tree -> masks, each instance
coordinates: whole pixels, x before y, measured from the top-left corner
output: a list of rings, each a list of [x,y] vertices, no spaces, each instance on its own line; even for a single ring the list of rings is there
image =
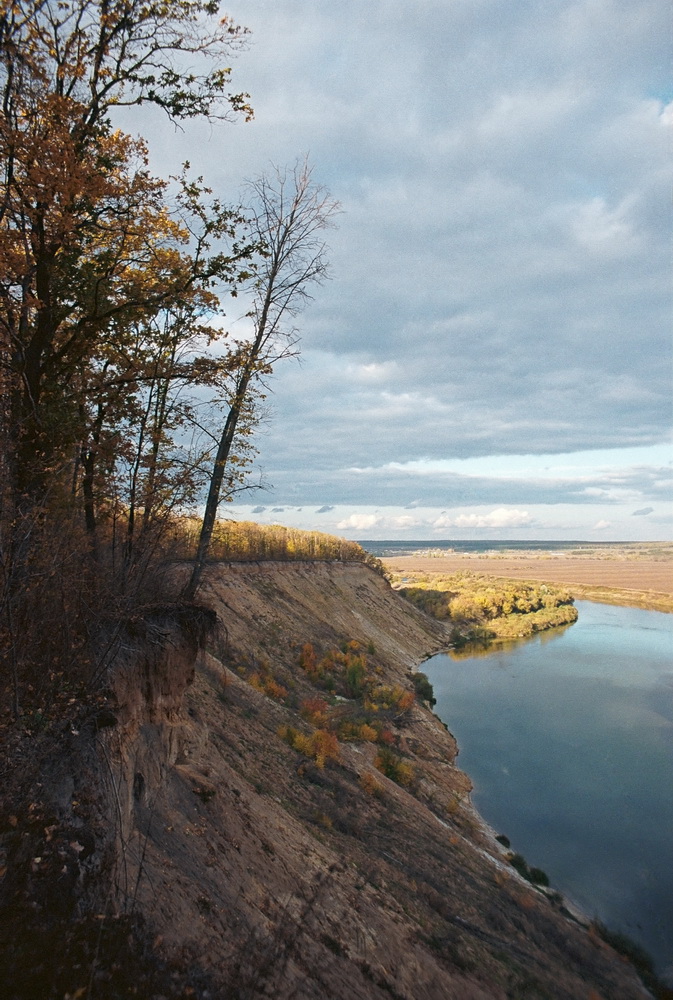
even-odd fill
[[[285,327],[285,320],[297,314],[310,296],[308,290],[313,284],[322,282],[327,276],[326,248],[322,234],[332,223],[339,206],[323,188],[313,182],[311,169],[305,158],[291,170],[274,169],[270,175],[260,176],[248,184],[249,216],[253,238],[261,244],[263,257],[256,274],[253,305],[248,317],[252,320],[252,334],[249,340],[238,344],[238,357],[229,391],[229,409],[220,437],[216,458],[213,466],[193,571],[184,593],[189,600],[193,598],[199,585],[209,549],[226,471],[239,422],[252,394],[270,373],[277,362],[296,353],[298,340],[294,329]]]
[[[168,185],[148,172],[146,146],[113,127],[114,108],[153,103],[176,123],[197,115],[217,120],[252,115],[245,94],[230,93],[228,58],[244,43],[246,32],[218,14],[218,0],[0,0],[0,391],[0,645],[13,677],[15,715],[19,712],[21,670],[34,680],[62,663],[72,669],[94,628],[95,608],[108,607],[115,590],[85,549],[94,550],[100,510],[118,498],[125,471],[126,562],[133,560],[138,537],[167,508],[170,483],[189,491],[192,484],[166,462],[173,429],[188,414],[177,396],[187,379],[221,382],[229,356],[214,360],[191,349],[195,338],[204,347],[218,330],[205,319],[219,309],[220,293],[244,277],[253,245],[239,242],[240,215],[207,198],[200,182],[181,181],[177,210],[170,204]],[[82,532],[80,503],[87,531]]]
[[[112,107],[155,104],[176,121],[198,116],[222,120],[239,113],[252,117],[247,94],[228,92],[231,70],[225,63],[244,43],[247,32],[228,17],[219,18],[219,0],[62,0],[56,4],[47,0],[0,0],[0,50],[3,68],[3,112],[15,126],[20,115],[48,94],[80,108],[76,133],[82,138],[108,116]]]
[[[3,437],[5,469],[22,503],[33,504],[67,448],[77,439],[79,406],[63,397],[86,360],[100,352],[101,338],[119,322],[153,314],[188,294],[195,285],[206,287],[214,276],[227,281],[232,269],[221,253],[207,264],[191,251],[189,228],[172,216],[165,202],[166,184],[147,172],[145,146],[113,128],[109,116],[115,106],[155,103],[175,121],[197,115],[222,119],[236,113],[251,114],[245,95],[228,93],[229,70],[221,61],[244,42],[245,33],[228,19],[217,20],[218,3],[207,0],[167,0],[161,3],[136,0],[0,0],[0,155],[4,168],[0,207],[0,366],[5,403]],[[182,64],[187,55],[197,63],[195,71],[186,71]]]

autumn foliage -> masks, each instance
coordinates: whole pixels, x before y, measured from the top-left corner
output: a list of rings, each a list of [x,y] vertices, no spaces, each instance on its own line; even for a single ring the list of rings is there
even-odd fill
[[[394,748],[398,741],[392,727],[403,725],[405,717],[415,702],[414,692],[399,685],[380,684],[379,668],[371,664],[359,641],[343,641],[340,648],[327,649],[321,657],[310,642],[302,645],[297,656],[298,665],[314,686],[327,692],[325,696],[316,694],[304,698],[299,704],[299,717],[312,729],[307,733],[293,726],[283,726],[278,733],[292,748],[313,759],[322,768],[328,760],[339,760],[339,743],[358,742],[375,744],[378,748],[374,763],[377,769],[401,785],[410,785],[413,780],[413,770]],[[362,787],[369,794],[381,794],[381,786],[371,777],[364,776]]]
[[[200,116],[214,122],[253,115],[246,93],[231,90],[230,58],[245,44],[247,34],[209,0],[66,0],[0,0],[0,352],[0,644],[3,685],[11,690],[14,716],[43,682],[33,675],[39,661],[46,676],[59,674],[65,659],[73,675],[98,677],[106,656],[102,619],[126,614],[135,602],[160,595],[161,567],[174,558],[189,558],[195,567],[182,599],[193,600],[206,558],[298,558],[347,558],[348,545],[318,537],[219,528],[214,520],[218,505],[247,486],[260,403],[275,362],[295,352],[295,335],[281,327],[285,310],[294,315],[310,281],[319,281],[326,268],[319,234],[337,208],[326,192],[312,181],[309,163],[251,181],[245,198],[229,206],[185,166],[180,176],[168,180],[151,173],[147,143],[117,128],[112,109],[150,104],[174,122]],[[242,289],[248,297],[256,331],[251,340],[230,338],[223,323],[225,310]],[[208,523],[186,517],[206,496]]]

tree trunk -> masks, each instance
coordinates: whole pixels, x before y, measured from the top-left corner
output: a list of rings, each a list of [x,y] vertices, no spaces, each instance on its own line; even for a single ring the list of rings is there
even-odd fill
[[[226,464],[228,460],[251,375],[247,368],[238,387],[220,439],[212,474],[195,558],[191,576],[183,594],[185,600],[193,600],[200,583],[211,540],[217,513]]]

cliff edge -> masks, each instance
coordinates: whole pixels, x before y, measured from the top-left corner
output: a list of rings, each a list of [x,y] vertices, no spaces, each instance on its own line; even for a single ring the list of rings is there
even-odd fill
[[[33,738],[31,764],[20,794],[7,777],[2,838],[6,872],[0,889],[6,965],[15,969],[8,997],[251,997],[384,1000],[546,998],[562,1000],[636,1000],[647,995],[633,971],[605,943],[567,915],[560,900],[534,889],[514,872],[469,804],[470,780],[456,767],[456,741],[424,702],[413,698],[412,669],[448,642],[444,627],[408,604],[377,574],[361,564],[307,563],[213,564],[199,598],[212,611],[152,609],[117,641],[107,702],[62,733],[58,760],[46,734]],[[65,920],[83,928],[57,978],[37,969],[57,948]],[[33,955],[22,936],[21,923],[43,942]],[[27,753],[25,741],[9,748],[14,767]]]

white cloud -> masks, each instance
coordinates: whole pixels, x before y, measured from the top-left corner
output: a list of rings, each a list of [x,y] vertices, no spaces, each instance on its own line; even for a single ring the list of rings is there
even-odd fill
[[[368,506],[353,506],[337,505],[330,513],[318,514],[310,508],[287,507],[282,521],[289,526],[342,534],[350,538],[402,539],[423,540],[433,543],[445,539],[497,538],[536,539],[605,539],[606,528],[610,528],[610,537],[626,540],[655,540],[670,537],[673,518],[670,504],[661,503],[653,507],[652,513],[644,517],[634,517],[632,504],[593,505],[561,504],[552,505],[532,505],[524,509],[512,508],[530,516],[526,524],[499,527],[488,524],[483,527],[483,519],[496,512],[479,506],[445,509],[438,507],[419,507],[411,515],[401,507],[392,505]],[[255,515],[249,505],[235,504],[226,513],[240,520],[255,520],[261,523],[277,523],[277,516],[269,512]]]
[[[386,523],[395,529],[407,529],[424,525],[424,523],[421,519],[413,517],[409,515],[400,515],[387,519]]]
[[[599,253],[604,257],[616,257],[629,255],[639,249],[640,241],[628,216],[632,205],[632,198],[611,210],[603,197],[595,197],[578,207],[571,225],[573,234],[578,243],[592,253]]]
[[[366,531],[379,526],[381,522],[381,518],[373,514],[351,514],[350,516],[337,522],[335,527],[340,530],[345,530]]]
[[[486,514],[460,514],[456,516],[442,515],[435,521],[433,526],[437,529],[450,527],[467,528],[492,528],[496,529],[505,528],[517,528],[532,524],[534,520],[526,510],[499,508]]]

